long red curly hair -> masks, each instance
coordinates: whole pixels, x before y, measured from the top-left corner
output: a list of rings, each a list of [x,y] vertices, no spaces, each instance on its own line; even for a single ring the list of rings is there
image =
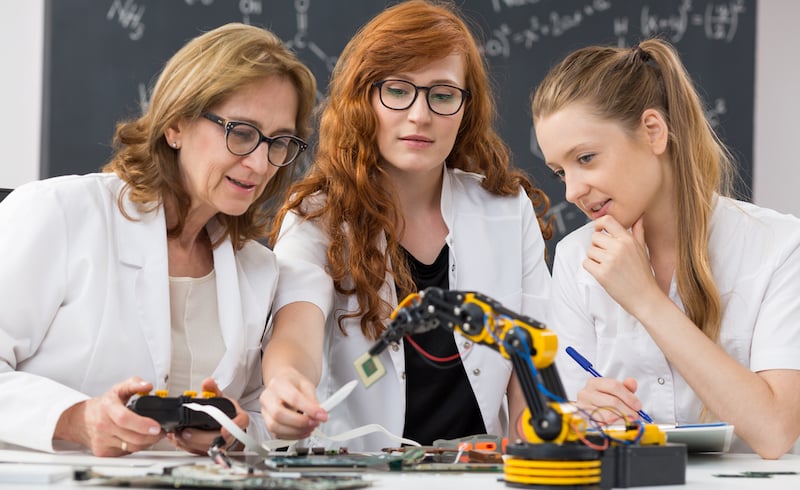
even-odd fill
[[[532,201],[545,239],[552,237],[552,226],[543,218],[549,207],[549,200],[541,190],[534,187],[525,173],[511,167],[509,150],[495,130],[496,110],[484,59],[468,26],[452,4],[422,0],[410,0],[386,9],[361,28],[345,47],[334,70],[329,87],[329,95],[320,115],[318,152],[314,164],[305,177],[290,188],[289,198],[277,214],[271,234],[272,244],[277,240],[284,216],[291,211],[306,219],[317,220],[331,238],[327,253],[328,271],[338,293],[357,296],[359,309],[343,313],[338,319],[340,330],[345,319],[359,317],[362,332],[368,338],[377,339],[393,307],[378,295],[389,272],[402,295],[415,289],[400,246],[403,218],[392,184],[383,171],[377,141],[377,119],[370,100],[372,84],[400,71],[414,71],[455,52],[464,56],[467,87],[471,94],[465,103],[463,120],[452,150],[447,159],[447,166],[485,175],[482,185],[489,193],[502,196],[517,195],[522,187]],[[306,206],[303,201],[316,194],[327,196],[320,205]],[[386,248],[381,247],[381,235],[385,236]]]

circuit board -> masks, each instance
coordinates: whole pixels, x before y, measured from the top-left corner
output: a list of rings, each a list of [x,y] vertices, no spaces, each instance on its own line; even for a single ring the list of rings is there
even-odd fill
[[[400,466],[404,461],[411,462],[408,456],[400,454],[393,455],[385,454],[370,455],[364,454],[338,454],[332,455],[325,454],[321,455],[298,455],[276,456],[267,457],[264,462],[267,468],[278,470],[295,470],[302,469],[325,470],[329,471],[336,470],[356,471],[369,469],[378,470],[388,470],[395,466]]]
[[[243,466],[237,466],[228,469],[213,464],[175,466],[159,475],[118,476],[106,476],[93,474],[89,480],[81,483],[85,485],[112,486],[140,488],[178,488],[201,489],[264,489],[297,490],[326,490],[357,489],[372,486],[372,481],[362,479],[361,475],[321,474],[312,475],[298,474],[288,475],[259,471]]]

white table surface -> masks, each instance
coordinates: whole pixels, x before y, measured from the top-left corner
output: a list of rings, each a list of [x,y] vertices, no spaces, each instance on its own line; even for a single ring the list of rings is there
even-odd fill
[[[0,490],[12,489],[35,490],[59,488],[86,488],[107,489],[120,487],[85,486],[68,478],[63,478],[50,484],[33,481],[37,478],[32,476],[28,483],[9,483],[4,480],[3,471],[10,475],[13,469],[33,469],[40,477],[76,466],[94,466],[106,471],[112,471],[127,474],[131,472],[160,472],[160,468],[186,462],[205,462],[208,458],[187,456],[182,453],[144,452],[122,458],[97,458],[77,453],[55,454],[0,450]],[[717,474],[736,474],[747,471],[794,471],[800,473],[800,455],[786,455],[778,460],[763,460],[753,454],[731,454],[711,455],[690,455],[687,468],[686,485],[646,487],[635,487],[667,490],[680,489],[800,489],[800,475],[777,475],[770,478],[726,478],[713,476]],[[362,474],[374,483],[368,488],[397,490],[402,489],[469,490],[478,489],[485,490],[510,488],[501,481],[502,473],[469,473],[380,472]]]

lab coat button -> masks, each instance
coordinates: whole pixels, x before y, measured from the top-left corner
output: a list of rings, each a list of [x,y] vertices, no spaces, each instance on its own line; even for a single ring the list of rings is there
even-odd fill
[[[472,343],[468,341],[463,344],[463,347],[465,350],[471,348]]]
[[[660,376],[657,380],[658,384],[663,385],[665,384],[665,379],[661,377]]]
[[[406,378],[406,373],[404,370],[401,374],[401,379],[405,380]]]
[[[397,342],[391,344],[391,349],[395,352],[397,352],[399,350],[399,346]]]
[[[456,264],[452,264],[451,267],[451,271],[455,271],[456,266],[454,265]]]
[[[476,376],[480,375],[481,372],[480,369],[477,368],[473,370],[473,374]]]

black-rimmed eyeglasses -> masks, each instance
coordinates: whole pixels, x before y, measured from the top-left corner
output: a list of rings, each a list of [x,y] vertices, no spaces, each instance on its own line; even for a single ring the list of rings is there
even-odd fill
[[[394,110],[405,110],[411,107],[416,100],[420,90],[425,90],[427,104],[431,111],[438,115],[447,116],[456,114],[461,108],[465,100],[471,95],[469,91],[455,86],[444,84],[437,84],[429,86],[418,86],[408,81],[396,79],[388,79],[373,83],[374,87],[378,88],[380,101],[386,108]]]
[[[294,135],[282,135],[274,137],[267,137],[255,126],[247,122],[227,120],[211,112],[202,113],[203,117],[225,128],[225,137],[227,149],[233,154],[239,156],[244,156],[254,152],[262,142],[266,142],[268,150],[267,156],[270,164],[281,167],[291,164],[308,146],[306,142]]]

